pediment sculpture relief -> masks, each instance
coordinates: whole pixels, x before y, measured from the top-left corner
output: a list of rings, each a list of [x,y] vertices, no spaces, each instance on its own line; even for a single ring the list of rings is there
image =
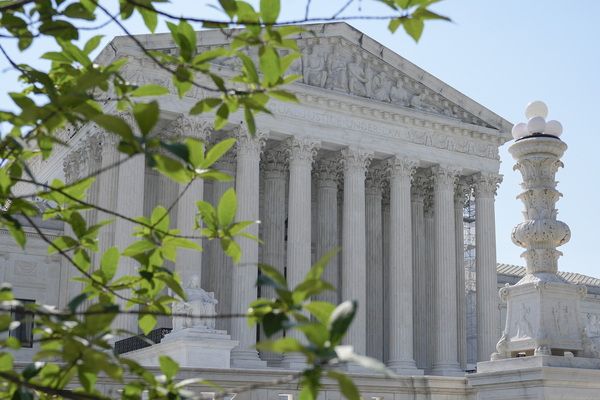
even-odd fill
[[[173,332],[189,328],[207,328],[213,330],[215,329],[215,317],[216,315],[215,306],[218,302],[214,297],[214,292],[208,293],[200,287],[200,279],[197,274],[193,274],[189,279],[187,285],[182,289],[186,296],[186,302],[180,301],[174,302],[172,306],[173,320]]]
[[[376,57],[338,37],[296,40],[303,57],[293,60],[285,76],[296,74],[303,76],[303,84],[346,93],[392,104],[398,106],[441,115],[472,124],[488,126],[486,123],[439,95],[430,93],[429,89]],[[241,63],[234,57],[214,60],[216,64],[233,69],[241,69]],[[248,55],[248,50],[243,48],[242,52]],[[282,51],[282,57],[287,53]],[[254,57],[256,65],[258,60]]]

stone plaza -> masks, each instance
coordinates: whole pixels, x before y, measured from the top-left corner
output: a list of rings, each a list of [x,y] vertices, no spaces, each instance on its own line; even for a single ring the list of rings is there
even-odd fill
[[[299,98],[300,105],[272,100],[267,105],[273,115],[257,114],[257,135],[252,138],[239,115],[233,113],[224,129],[214,130],[213,116],[188,116],[192,104],[210,95],[196,87],[180,100],[168,75],[158,68],[127,37],[116,37],[97,59],[102,64],[129,57],[123,76],[139,85],[154,83],[169,87],[172,93],[158,99],[163,111],[154,134],[165,139],[196,137],[212,143],[235,137],[235,145],[214,167],[234,177],[236,181],[195,183],[182,196],[171,215],[172,227],[193,235],[195,200],[203,199],[214,204],[233,186],[238,196],[237,220],[261,220],[247,231],[263,239],[264,245],[241,238],[241,266],[234,266],[216,241],[202,243],[203,253],[179,249],[176,262],[166,266],[180,272],[188,300],[172,306],[189,317],[159,319],[158,328],[172,329],[159,344],[124,354],[145,364],[156,365],[157,354],[166,353],[182,365],[181,379],[201,376],[228,388],[263,382],[265,387],[235,396],[240,399],[292,400],[300,391],[294,382],[273,387],[269,382],[304,367],[302,355],[259,352],[252,347],[263,335],[241,318],[214,319],[214,314],[241,314],[256,297],[272,297],[267,287],[256,290],[257,262],[271,265],[285,274],[291,286],[301,282],[313,263],[334,248],[342,247],[324,272],[324,279],[339,290],[320,295],[318,299],[337,304],[350,298],[359,301],[358,314],[345,340],[357,353],[379,359],[400,376],[394,380],[386,379],[356,365],[347,366],[364,399],[565,399],[592,399],[600,388],[599,360],[600,329],[594,317],[600,310],[598,282],[570,282],[557,273],[558,249],[571,236],[567,226],[556,219],[555,203],[559,197],[554,176],[567,145],[552,135],[519,138],[510,149],[524,178],[522,198],[528,215],[513,233],[513,242],[527,249],[525,274],[497,274],[494,202],[496,191],[502,180],[498,148],[512,139],[510,123],[347,24],[337,23],[309,26],[319,37],[301,33],[296,39],[303,56],[293,62],[288,73],[305,77],[287,88]],[[62,307],[82,289],[80,284],[69,280],[76,274],[60,256],[46,256],[47,248],[34,232],[28,232],[29,247],[23,252],[3,234],[0,278],[13,284],[16,297]],[[156,205],[170,206],[184,187],[151,170],[140,156],[99,175],[89,194],[89,201],[128,216],[149,215]],[[60,178],[68,184],[126,157],[117,151],[118,137],[92,125],[62,130],[60,138],[70,146],[56,148],[49,160],[34,159],[29,167],[41,183]],[[130,222],[119,220],[100,231],[101,252],[116,244],[122,250],[135,241]],[[465,266],[465,202],[472,202],[476,211],[474,279],[468,282]],[[227,37],[217,30],[198,32],[198,52],[229,45]],[[139,36],[148,49],[176,54],[169,35]],[[236,74],[238,59],[218,59],[210,69],[227,80]],[[474,306],[475,337],[468,339],[468,285]],[[114,327],[137,331],[137,316],[119,316]],[[64,229],[60,222],[40,221],[44,233],[56,238]],[[340,399],[339,388],[326,379],[322,399]],[[122,259],[118,274],[127,275],[136,268],[132,259]],[[473,348],[478,373],[468,374],[468,346]],[[131,114],[116,111],[110,101],[105,109],[132,123]],[[109,218],[98,210],[86,213],[89,222]],[[211,389],[197,385],[189,388],[210,397]],[[556,390],[547,390],[546,379],[558,381]],[[98,379],[106,394],[116,389]],[[257,56],[252,49],[243,51],[256,62]],[[199,83],[210,85],[207,77],[197,76]],[[24,195],[32,188],[18,187]]]

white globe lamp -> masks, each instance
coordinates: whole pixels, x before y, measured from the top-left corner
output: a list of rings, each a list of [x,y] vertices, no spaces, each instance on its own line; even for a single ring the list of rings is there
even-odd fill
[[[540,134],[544,132],[546,128],[546,123],[543,117],[539,116],[535,116],[531,118],[530,118],[528,123],[527,124],[527,128],[530,134]]]
[[[553,120],[546,122],[546,128],[544,132],[546,134],[558,137],[560,137],[563,131],[563,129],[562,125],[559,121]]]
[[[514,125],[512,129],[512,135],[515,140],[517,140],[530,134],[526,123],[521,122]]]
[[[530,119],[537,116],[545,119],[548,115],[548,108],[544,102],[540,101],[531,101],[527,106],[525,112],[527,119]]]

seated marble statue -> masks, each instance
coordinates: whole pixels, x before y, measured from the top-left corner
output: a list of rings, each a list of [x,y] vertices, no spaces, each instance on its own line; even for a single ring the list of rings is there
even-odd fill
[[[187,285],[182,289],[186,296],[186,302],[174,302],[172,307],[173,319],[173,331],[189,328],[198,327],[206,327],[209,329],[215,329],[215,320],[214,316],[216,315],[215,306],[218,302],[214,297],[214,293],[208,293],[200,287],[200,279],[197,274],[193,274],[188,281]]]
[[[591,340],[594,345],[596,349],[600,349],[600,327],[597,322],[597,316],[593,314],[588,314],[588,321],[584,328],[584,334]]]

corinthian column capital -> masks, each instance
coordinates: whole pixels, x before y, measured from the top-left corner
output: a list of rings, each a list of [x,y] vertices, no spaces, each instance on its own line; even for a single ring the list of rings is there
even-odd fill
[[[339,178],[340,172],[339,163],[335,161],[322,159],[317,162],[315,167],[313,170],[313,176],[315,177],[318,188],[329,187],[337,189],[339,182]]]
[[[196,116],[180,115],[172,124],[173,131],[176,135],[182,138],[192,137],[202,140],[208,140],[214,129],[214,120],[211,118],[195,115]]]
[[[374,155],[372,151],[366,149],[349,146],[341,150],[340,162],[346,175],[361,175],[364,179],[367,169],[371,162]]]
[[[386,182],[387,175],[385,170],[381,169],[371,168],[367,170],[365,184],[365,193],[368,195],[382,195],[382,190]]]
[[[285,151],[277,150],[271,150],[263,153],[261,157],[260,169],[265,179],[285,179],[287,175],[288,171],[288,160],[287,155]]]
[[[475,196],[478,198],[494,198],[497,193],[498,188],[503,179],[503,176],[498,174],[482,172],[478,172],[468,177],[467,183],[473,187],[475,191]]]
[[[423,203],[425,197],[428,193],[430,191],[431,181],[427,176],[421,174],[413,175],[413,180],[411,188],[411,201],[416,202]]]
[[[436,191],[454,191],[454,186],[457,181],[462,168],[443,164],[438,164],[431,167],[431,170],[434,189]]]
[[[394,183],[405,184],[410,184],[411,179],[419,165],[419,161],[408,157],[393,156],[393,157],[387,159],[387,169],[389,173],[390,177],[390,184],[396,184]]]
[[[254,138],[248,131],[248,130],[242,127],[236,127],[230,132],[231,137],[236,138],[237,155],[238,157],[249,156],[259,157],[264,150],[269,136],[269,131],[267,130],[258,129]]]
[[[469,195],[471,191],[471,187],[467,182],[460,180],[455,187],[454,198],[455,208],[463,208],[467,199],[466,195]]]
[[[321,142],[322,141],[306,137],[291,136],[285,140],[284,147],[289,157],[289,161],[290,165],[310,165],[313,163],[318,151],[321,146]]]

